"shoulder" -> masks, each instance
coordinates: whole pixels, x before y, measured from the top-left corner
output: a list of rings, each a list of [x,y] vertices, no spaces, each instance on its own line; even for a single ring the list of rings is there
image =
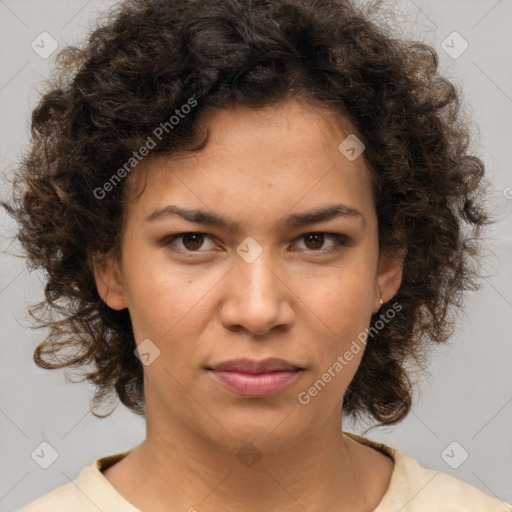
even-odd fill
[[[483,492],[479,489],[448,474],[442,472],[424,468],[414,459],[395,450],[396,477],[394,493],[392,500],[402,502],[403,512],[409,511],[414,512],[441,510],[465,511],[472,512],[482,511],[511,512],[512,507],[504,502]]]
[[[77,488],[72,483],[68,483],[57,488],[37,498],[17,511],[20,512],[48,512],[58,510],[63,506],[72,508],[74,510],[88,512],[94,505],[84,502],[85,496],[79,492]]]
[[[97,511],[98,509],[88,496],[91,492],[91,487],[94,492],[96,486],[90,482],[90,475],[94,473],[94,463],[84,467],[78,476],[74,481],[56,488],[32,501],[17,512],[45,512],[56,511],[64,508],[79,512]],[[79,483],[84,481],[88,482],[85,488],[78,487]]]
[[[397,450],[393,450],[393,457],[395,461],[395,467],[389,488],[375,512],[386,512],[394,510],[405,512],[512,512],[512,506],[497,498],[489,495],[477,488],[452,476],[442,472],[428,469],[423,467],[414,459],[405,455]]]
[[[20,512],[55,512],[61,510],[71,510],[75,512],[98,512],[98,510],[107,510],[111,512],[140,512],[136,508],[124,500],[110,484],[101,471],[124,457],[127,453],[120,453],[99,459],[84,467],[73,481],[56,488],[32,501],[17,511]]]
[[[360,443],[373,448],[391,457],[394,461],[394,468],[389,486],[381,501],[373,512],[512,512],[512,505],[490,495],[471,485],[445,473],[423,467],[414,459],[391,447],[348,432],[343,432]]]

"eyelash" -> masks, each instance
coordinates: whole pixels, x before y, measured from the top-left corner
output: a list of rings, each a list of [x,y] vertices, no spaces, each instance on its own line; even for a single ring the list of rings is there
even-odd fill
[[[317,253],[325,256],[333,254],[339,251],[342,247],[347,245],[348,241],[348,236],[335,233],[321,232],[308,232],[298,237],[297,241],[309,235],[317,235],[319,234],[328,236],[336,240],[336,244],[327,249],[314,250],[302,249],[308,252]],[[167,246],[171,245],[176,239],[181,239],[186,235],[202,235],[207,237],[211,237],[207,233],[197,232],[183,232],[171,236],[164,240],[164,245]],[[180,252],[183,254],[191,254],[204,252],[199,250],[194,251],[190,250],[183,250],[181,249],[176,252]]]

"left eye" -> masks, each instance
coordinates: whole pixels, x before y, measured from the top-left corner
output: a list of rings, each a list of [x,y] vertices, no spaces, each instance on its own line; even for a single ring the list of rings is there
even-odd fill
[[[297,240],[305,239],[305,249],[299,248],[302,250],[308,250],[312,252],[319,252],[326,254],[336,251],[341,246],[346,245],[347,241],[347,237],[343,235],[332,233],[316,232],[312,232],[301,235]],[[190,232],[188,233],[182,233],[174,235],[166,239],[165,244],[170,247],[177,240],[181,240],[183,246],[178,248],[178,252],[204,252],[199,250],[204,242],[205,238],[211,238],[207,233]],[[335,240],[335,243],[327,248],[322,248],[327,237]]]
[[[326,249],[324,248],[321,252],[332,252],[337,246],[342,245],[346,242],[346,236],[329,233],[317,232],[303,234],[299,239],[303,239],[308,242],[305,243],[307,249],[312,250],[315,252],[319,252],[318,250],[323,246],[326,237],[328,237],[337,241],[332,245]],[[313,247],[307,247],[308,243],[312,243]]]

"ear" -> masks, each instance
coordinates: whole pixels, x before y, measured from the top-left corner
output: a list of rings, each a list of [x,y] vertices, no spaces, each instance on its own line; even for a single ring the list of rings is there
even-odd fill
[[[397,292],[402,282],[403,264],[406,252],[404,248],[393,252],[382,252],[380,256],[376,281],[376,294],[374,308],[375,313],[381,306],[381,299],[383,303],[391,300]]]
[[[124,292],[122,276],[118,259],[109,253],[108,255],[96,255],[93,259],[93,268],[94,276],[99,295],[108,306],[115,310],[121,310],[127,308]]]

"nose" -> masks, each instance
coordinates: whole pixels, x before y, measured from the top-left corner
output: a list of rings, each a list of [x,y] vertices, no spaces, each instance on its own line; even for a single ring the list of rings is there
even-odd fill
[[[233,267],[224,280],[225,294],[220,313],[221,322],[227,329],[240,331],[245,330],[256,336],[262,336],[275,328],[290,328],[295,316],[293,306],[293,285],[283,269],[271,256],[270,251],[264,250],[256,260],[249,262],[240,257],[236,256]]]

